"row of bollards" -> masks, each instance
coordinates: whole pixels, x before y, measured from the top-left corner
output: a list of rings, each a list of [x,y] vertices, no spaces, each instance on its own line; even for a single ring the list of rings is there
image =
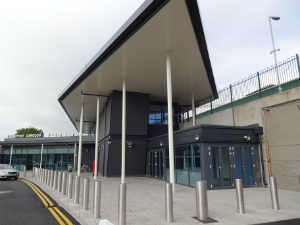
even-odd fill
[[[79,204],[80,184],[80,177],[76,176],[73,180],[73,174],[68,174],[67,172],[48,170],[49,169],[38,168],[34,167],[33,169],[32,176],[36,178],[39,181],[45,184],[54,190],[62,193],[62,195],[67,195],[68,200],[73,198],[73,204]],[[93,204],[94,208],[93,213],[94,218],[100,218],[101,194],[101,181],[94,181],[94,200]],[[82,210],[88,210],[89,202],[89,193],[90,181],[89,177],[84,179],[83,189],[82,206]],[[127,209],[123,206],[123,211]],[[73,194],[73,188],[74,190],[74,197]],[[25,171],[24,175],[27,173]],[[26,169],[23,170],[26,171]],[[126,191],[125,194],[126,196]]]
[[[73,184],[73,174],[68,174],[65,172],[59,171],[61,172],[39,168],[34,168],[32,176],[41,182],[46,184],[54,190],[62,193],[62,195],[67,195],[67,199],[73,199],[73,204],[79,204],[80,182],[80,177],[76,176]],[[201,221],[209,220],[207,189],[207,181],[197,181],[195,186],[196,202],[196,209],[197,219]],[[118,220],[120,225],[126,224],[126,183],[120,185],[119,190],[118,213],[119,211]],[[166,183],[165,192],[165,202],[166,222],[174,222],[173,213],[173,202],[172,183]],[[245,209],[243,187],[243,179],[235,179],[237,207],[237,213],[241,214],[245,214]],[[100,218],[101,194],[101,181],[95,181],[94,186],[94,215],[93,213],[94,218]],[[276,210],[279,210],[278,192],[275,177],[270,177],[269,182],[271,196],[272,208]],[[90,179],[86,177],[83,182],[82,210],[88,210],[89,202],[89,195]],[[26,168],[24,168],[24,176],[26,176]],[[74,196],[72,195],[74,188]]]
[[[197,219],[201,221],[205,221],[209,219],[208,207],[207,188],[207,181],[196,181],[195,189],[196,201],[196,211]],[[170,223],[174,221],[173,216],[173,202],[172,183],[166,183],[165,190],[165,208],[166,222]],[[245,214],[244,194],[243,191],[243,179],[236,179],[235,182],[236,189],[237,211],[238,214]],[[272,209],[279,210],[279,204],[277,187],[276,182],[276,178],[271,176],[269,181],[270,187],[271,199],[272,205]]]

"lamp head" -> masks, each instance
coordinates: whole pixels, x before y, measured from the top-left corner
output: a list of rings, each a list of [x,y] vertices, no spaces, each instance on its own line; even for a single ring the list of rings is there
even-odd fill
[[[270,16],[271,19],[275,20],[279,20],[281,18],[279,17],[274,16],[272,17]]]

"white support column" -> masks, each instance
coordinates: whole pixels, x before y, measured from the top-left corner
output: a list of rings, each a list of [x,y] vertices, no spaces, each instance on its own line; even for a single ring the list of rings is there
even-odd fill
[[[197,125],[196,124],[196,116],[195,105],[194,94],[192,91],[192,112],[193,122],[193,126]]]
[[[168,109],[168,127],[169,147],[169,156],[170,176],[170,183],[172,184],[172,188],[174,194],[175,192],[175,184],[174,179],[175,181],[174,170],[174,150],[173,131],[173,118],[172,99],[172,90],[171,71],[171,64],[170,51],[167,51],[166,56],[166,62],[167,82],[167,89]]]
[[[14,145],[11,145],[10,158],[9,166],[10,165],[11,165],[12,154],[13,146]]]
[[[98,95],[97,99],[97,103],[96,124],[95,143],[95,164],[94,179],[97,179],[98,169],[98,143],[99,127],[99,123],[100,107],[100,98]]]
[[[123,78],[123,86],[122,103],[122,156],[121,173],[121,184],[124,184],[125,182],[125,156],[126,138],[126,78]]]
[[[73,166],[73,171],[76,171],[76,142],[74,145],[74,153]]]
[[[43,156],[42,158],[43,154],[43,145],[42,143],[41,154],[40,167],[41,169],[42,167],[42,160]]]
[[[78,159],[77,174],[79,177],[81,173],[81,166],[82,150],[82,138],[83,130],[82,132],[83,128],[83,112],[84,106],[82,102],[81,108],[80,123],[79,143],[78,155]]]

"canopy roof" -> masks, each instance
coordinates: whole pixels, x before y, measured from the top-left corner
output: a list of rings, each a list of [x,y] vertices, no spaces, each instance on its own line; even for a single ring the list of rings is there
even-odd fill
[[[127,91],[145,93],[149,93],[152,101],[167,101],[166,64],[166,52],[170,50],[171,58],[173,102],[183,105],[191,105],[191,95],[192,91],[196,100],[216,92],[216,88],[198,7],[196,0],[146,0],[75,78],[57,98],[78,131],[79,129],[79,121],[82,102],[84,106],[84,120],[91,121],[96,121],[96,97],[82,95],[81,92],[97,94],[110,95],[113,90],[122,90],[123,77],[126,77]],[[94,125],[93,123],[83,123],[83,132],[89,132]],[[101,97],[100,106],[101,112],[107,99]]]

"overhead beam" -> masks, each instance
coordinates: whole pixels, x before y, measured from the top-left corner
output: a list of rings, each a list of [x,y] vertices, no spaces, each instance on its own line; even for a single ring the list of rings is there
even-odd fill
[[[81,95],[95,96],[98,97],[111,97],[109,95],[95,94],[87,93],[83,93],[85,92],[81,91]]]

